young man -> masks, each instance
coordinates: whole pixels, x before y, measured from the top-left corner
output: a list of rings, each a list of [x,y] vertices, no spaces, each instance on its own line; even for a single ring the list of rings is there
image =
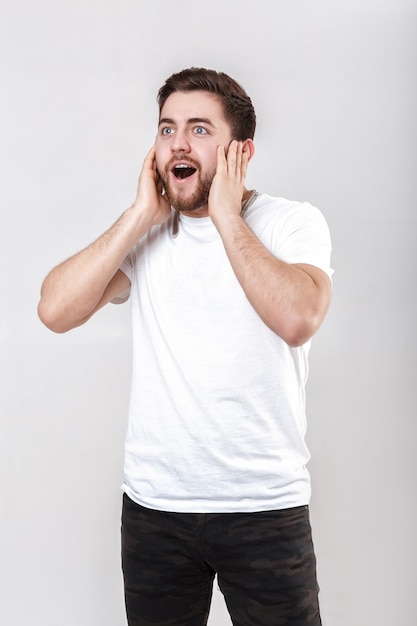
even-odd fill
[[[195,626],[206,625],[215,573],[235,626],[290,624],[294,626],[320,625],[314,554],[308,514],[310,482],[306,466],[309,456],[305,443],[304,389],[310,340],[325,316],[331,296],[330,241],[327,225],[319,211],[307,203],[292,202],[247,190],[244,183],[248,163],[254,154],[255,115],[251,101],[243,89],[227,75],[210,70],[192,68],[171,76],[159,91],[160,118],[155,144],[144,161],[135,202],[106,233],[84,250],[55,268],[44,281],[39,309],[41,319],[50,329],[61,333],[84,323],[105,304],[131,298],[134,352],[131,396],[125,453],[124,501],[122,519],[122,552],[127,613],[129,626],[162,625]]]

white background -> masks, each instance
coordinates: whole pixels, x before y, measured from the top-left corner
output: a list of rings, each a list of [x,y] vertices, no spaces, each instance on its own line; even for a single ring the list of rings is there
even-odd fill
[[[133,200],[142,159],[154,139],[157,115],[155,93],[168,75],[192,64],[224,70],[242,83],[252,97],[258,114],[257,153],[250,167],[248,186],[271,194],[314,203],[324,212],[333,234],[334,300],[329,314],[313,345],[308,390],[309,443],[313,457],[310,466],[313,479],[312,519],[318,562],[324,626],[415,626],[416,502],[416,191],[416,46],[417,6],[412,0],[257,0],[168,1],[110,0],[0,0],[1,301],[0,350],[1,381],[0,484],[0,623],[9,626],[125,626],[119,555],[119,527],[123,444],[130,374],[129,306],[108,307],[86,326],[61,336],[48,332],[35,316],[40,284],[49,269],[103,232]],[[210,626],[230,625],[220,594],[216,590]]]

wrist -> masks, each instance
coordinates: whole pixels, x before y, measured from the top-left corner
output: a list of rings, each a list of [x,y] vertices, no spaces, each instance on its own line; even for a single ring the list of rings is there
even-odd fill
[[[241,227],[244,222],[241,214],[235,211],[230,211],[224,210],[224,206],[221,211],[216,215],[211,216],[212,221],[217,229],[221,234],[230,230],[234,230]]]
[[[134,231],[136,240],[141,237],[154,225],[153,214],[147,207],[139,203],[135,202],[125,211],[125,215],[126,221],[130,228]]]

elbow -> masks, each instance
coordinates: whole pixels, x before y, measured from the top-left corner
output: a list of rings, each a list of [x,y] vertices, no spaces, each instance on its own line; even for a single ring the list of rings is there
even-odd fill
[[[284,333],[281,337],[287,342],[290,347],[299,347],[308,342],[316,333],[320,327],[326,315],[330,302],[330,290],[325,291],[325,297],[319,298],[296,311],[293,310],[292,315],[287,317]]]
[[[295,348],[302,346],[310,340],[314,333],[308,331],[308,329],[303,328],[298,329],[291,329],[281,335],[284,340],[290,347]]]
[[[290,347],[295,348],[302,346],[311,339],[318,329],[322,320],[320,316],[312,316],[295,318],[291,319],[287,325],[277,333]]]
[[[54,308],[49,305],[42,299],[41,299],[38,305],[38,309],[37,310],[39,318],[44,325],[50,330],[56,333],[62,334],[70,330],[75,326],[68,325],[63,318]]]
[[[283,337],[286,342],[290,347],[295,348],[302,346],[310,340],[314,333],[304,332],[298,331],[296,332],[289,333],[284,337]]]

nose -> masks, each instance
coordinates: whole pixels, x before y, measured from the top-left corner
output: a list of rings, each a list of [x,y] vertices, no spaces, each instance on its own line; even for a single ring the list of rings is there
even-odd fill
[[[187,135],[186,130],[177,129],[173,137],[171,145],[171,151],[174,153],[185,153],[190,152],[191,148],[188,139]]]

